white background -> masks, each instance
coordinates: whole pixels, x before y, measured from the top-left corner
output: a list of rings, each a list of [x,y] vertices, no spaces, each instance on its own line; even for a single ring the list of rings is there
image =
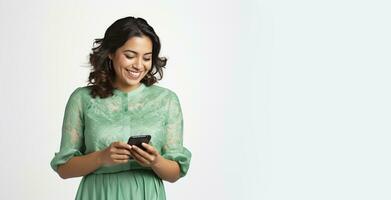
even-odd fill
[[[0,199],[74,199],[80,178],[62,180],[50,167],[50,161],[60,145],[62,119],[67,99],[75,88],[86,85],[89,69],[87,59],[94,39],[102,37],[106,28],[116,20],[126,16],[143,17],[152,25],[162,41],[162,55],[169,59],[164,78],[159,84],[175,91],[179,96],[184,114],[185,126],[184,143],[193,153],[190,170],[184,178],[173,184],[165,182],[167,199],[223,199],[302,200],[391,199],[391,162],[390,157],[391,127],[390,62],[391,44],[391,4],[384,0],[339,0],[317,1],[303,0],[225,1],[221,0],[173,1],[8,1],[0,0],[0,88],[1,95],[0,146],[1,150],[0,181]]]

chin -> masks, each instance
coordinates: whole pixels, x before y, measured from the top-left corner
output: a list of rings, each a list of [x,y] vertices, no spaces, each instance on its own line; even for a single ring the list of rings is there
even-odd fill
[[[137,81],[128,81],[126,82],[128,86],[135,86],[139,84],[141,82]]]
[[[143,77],[138,78],[140,79],[134,80],[130,79],[126,77],[125,80],[127,85],[131,86],[135,86],[141,83],[141,81]]]

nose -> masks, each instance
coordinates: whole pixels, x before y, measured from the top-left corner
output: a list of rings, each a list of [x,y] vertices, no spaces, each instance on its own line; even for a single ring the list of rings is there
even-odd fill
[[[143,65],[142,62],[142,58],[138,58],[134,64],[134,67],[140,70],[141,70]]]

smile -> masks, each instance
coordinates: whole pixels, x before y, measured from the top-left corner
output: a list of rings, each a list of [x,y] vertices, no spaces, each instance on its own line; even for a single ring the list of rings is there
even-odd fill
[[[134,79],[138,79],[140,77],[141,73],[140,71],[134,71],[127,69],[126,70],[127,73],[126,73],[129,78]]]

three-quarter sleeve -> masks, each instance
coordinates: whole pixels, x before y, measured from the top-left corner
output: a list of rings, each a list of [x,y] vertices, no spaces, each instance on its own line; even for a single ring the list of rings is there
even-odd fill
[[[53,157],[50,164],[54,171],[58,172],[58,166],[65,163],[73,157],[83,155],[85,146],[84,143],[84,138],[83,134],[84,126],[83,120],[82,101],[80,93],[80,86],[71,94],[66,105],[64,115],[62,127],[61,141],[60,148],[59,152],[56,152]]]
[[[162,149],[162,156],[167,159],[175,161],[179,164],[180,170],[180,178],[186,175],[189,168],[192,153],[188,149],[183,146],[183,119],[182,112],[179,100],[176,94],[172,92],[169,98],[167,109],[166,131],[166,142]]]

